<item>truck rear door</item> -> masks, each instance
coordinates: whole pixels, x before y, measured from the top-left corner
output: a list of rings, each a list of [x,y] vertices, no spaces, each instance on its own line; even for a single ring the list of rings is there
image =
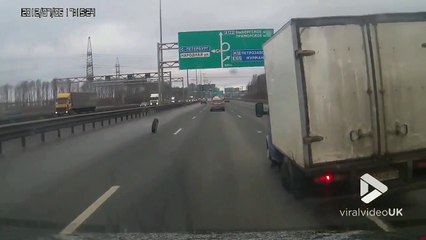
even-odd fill
[[[385,153],[393,153],[408,152],[426,148],[426,22],[397,22],[393,23],[379,23],[375,25],[370,25],[375,56],[375,61],[378,66],[377,76],[380,86],[380,111],[383,118],[383,136],[382,147]]]
[[[305,91],[308,113],[308,131],[309,135],[304,138],[318,136],[324,139],[310,143],[311,160],[312,164],[368,157],[376,153],[377,149],[377,140],[374,101],[368,64],[367,50],[368,46],[365,34],[365,26],[354,24],[342,25],[305,27],[299,28],[300,49],[316,51],[314,55],[302,57],[303,67],[302,73],[305,81]]]

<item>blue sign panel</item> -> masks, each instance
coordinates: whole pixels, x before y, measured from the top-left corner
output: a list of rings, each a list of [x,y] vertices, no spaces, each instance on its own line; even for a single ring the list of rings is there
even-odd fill
[[[263,50],[259,50],[243,49],[245,50],[240,50],[232,51],[232,61],[237,61],[248,62],[252,61],[253,62],[261,62],[265,59],[264,58]]]

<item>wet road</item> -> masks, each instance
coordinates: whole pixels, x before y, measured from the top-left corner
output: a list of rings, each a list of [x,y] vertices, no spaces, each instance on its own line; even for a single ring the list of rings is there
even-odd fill
[[[271,169],[266,159],[265,140],[268,119],[254,117],[254,103],[232,101],[227,103],[225,112],[210,112],[207,104],[196,104],[159,113],[155,115],[85,132],[76,129],[77,134],[73,136],[64,131],[60,140],[53,134],[47,136],[47,143],[41,144],[38,137],[28,140],[28,148],[20,149],[18,141],[5,144],[5,151],[0,160],[0,230],[15,231],[24,229],[40,233],[58,233],[66,229],[72,232],[172,232],[217,231],[320,230],[327,229],[384,231],[377,221],[363,217],[341,217],[339,210],[363,207],[358,197],[296,200],[281,187],[279,171]],[[383,218],[384,224],[397,229],[404,226],[405,219],[410,219],[412,226],[425,226],[426,210],[426,190],[414,190],[397,195],[385,196],[372,207],[404,207],[405,215],[397,221]],[[155,116],[160,120],[159,132],[152,135],[150,125]],[[69,226],[73,219],[75,228]]]

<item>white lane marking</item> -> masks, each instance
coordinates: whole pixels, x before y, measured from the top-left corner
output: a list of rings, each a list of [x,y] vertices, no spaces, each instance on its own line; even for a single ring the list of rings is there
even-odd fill
[[[259,133],[259,134],[263,132],[258,130],[257,129],[257,133]]]
[[[59,233],[65,235],[71,234],[88,218],[109,198],[110,198],[114,192],[121,186],[113,186],[107,191],[93,203],[76,218],[67,226]]]
[[[238,119],[239,118],[242,118],[242,116],[237,114]]]
[[[383,220],[376,216],[367,216],[367,218],[374,222],[377,225],[386,232],[394,232],[395,230],[389,225],[383,221]]]
[[[196,116],[194,116],[193,115],[192,120],[196,119]]]
[[[181,130],[182,132],[182,128],[178,129],[174,134],[175,135],[177,135]]]

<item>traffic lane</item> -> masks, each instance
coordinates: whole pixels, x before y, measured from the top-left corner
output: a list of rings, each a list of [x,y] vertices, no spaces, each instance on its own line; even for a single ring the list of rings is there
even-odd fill
[[[131,177],[119,180],[120,191],[116,194],[88,219],[87,225],[104,223],[106,219],[110,219],[114,226],[119,226],[120,231],[129,232],[211,230],[267,229],[280,228],[273,224],[274,218],[267,217],[276,213],[268,202],[263,205],[271,211],[253,209],[255,204],[251,205],[242,199],[250,196],[244,196],[248,190],[244,183],[244,193],[236,194],[240,185],[235,178],[236,167],[233,162],[232,158],[240,158],[245,149],[255,147],[244,145],[245,140],[237,129],[237,135],[230,131],[231,139],[224,131],[235,128],[237,117],[229,112],[210,112],[208,104],[196,115],[187,117],[191,120],[180,122],[175,122],[175,129],[161,131],[154,137],[163,140],[168,138],[172,140],[163,143],[164,149],[158,149],[162,142],[151,141],[144,161],[151,162],[150,158],[165,167],[157,170],[142,168],[138,179]],[[261,211],[265,215],[257,222],[250,224],[244,222],[250,211]],[[124,155],[129,159],[138,154],[138,148],[117,154]],[[240,181],[245,182],[250,179],[250,172],[246,172]],[[119,166],[118,171],[123,173],[130,171],[124,166]],[[255,167],[255,173],[262,169],[268,170],[267,164],[259,168]],[[258,132],[253,132],[248,138],[258,138]],[[236,212],[233,210],[248,204],[249,206]],[[205,182],[205,188],[192,185]],[[280,201],[275,198],[275,205],[281,205]],[[264,145],[264,141],[260,140],[256,144]],[[132,169],[137,165],[139,160],[132,164]],[[252,130],[252,126],[248,126],[244,130]],[[232,151],[234,144],[240,147]],[[264,222],[263,227],[259,227],[259,222]],[[274,184],[280,191],[279,184]],[[286,215],[279,215],[283,220]],[[248,209],[246,216],[242,213]],[[200,200],[194,202],[193,197]],[[257,193],[254,197],[262,196]],[[230,125],[224,129],[223,125]],[[264,157],[260,153],[257,157]],[[212,202],[215,197],[216,201]],[[258,158],[249,153],[253,157]]]
[[[402,209],[402,216],[381,216],[380,218],[385,224],[391,228],[399,230],[403,230],[406,228],[410,229],[413,228],[421,228],[426,229],[426,190],[424,187],[417,189],[409,189],[387,193],[384,194],[378,198],[368,205],[369,209],[385,210],[394,209]],[[424,231],[423,234],[426,234]]]
[[[180,184],[176,179],[176,172],[180,167],[176,162],[176,154],[188,144],[186,140],[197,136],[192,134],[204,123],[204,118],[209,110],[205,104],[195,111],[177,119],[167,126],[160,126],[159,131],[148,140],[140,143],[147,147],[142,150],[138,144],[130,145],[113,153],[110,157],[119,157],[126,160],[124,164],[116,165],[111,173],[115,176],[115,184],[120,186],[119,191],[115,194],[89,218],[78,231],[90,231],[86,226],[108,226],[108,231],[133,232],[172,231],[184,231],[190,228],[191,224],[187,216],[186,198]],[[196,145],[191,151],[197,151]]]
[[[343,218],[339,215],[339,209],[350,206],[351,202],[346,199],[316,199],[296,200],[281,187],[279,172],[269,169],[269,163],[265,158],[265,135],[255,131],[257,124],[249,119],[238,118],[233,112],[215,112],[203,111],[195,120],[177,124],[182,130],[173,139],[172,146],[177,145],[169,156],[165,155],[163,161],[171,164],[161,170],[155,178],[135,181],[131,178],[126,183],[122,183],[120,192],[115,195],[98,211],[88,220],[88,224],[99,223],[108,219],[123,232],[172,231],[199,231],[274,230],[305,229],[379,229],[373,223],[365,218]],[[170,130],[169,136],[175,132]],[[148,180],[149,184],[142,185]],[[155,150],[151,153],[157,155]]]
[[[368,207],[371,209],[375,207],[378,209],[385,209],[397,207],[404,209],[404,216],[396,218],[392,217],[379,217],[380,221],[391,228],[395,228],[397,229],[411,224],[422,226],[426,226],[426,208],[425,189],[415,189],[411,190],[400,191],[390,194],[386,194],[381,197],[368,206],[361,202],[359,196],[339,197],[331,198],[325,201],[309,200],[306,201],[308,207],[314,210],[314,214],[320,219],[329,219],[322,222],[330,226],[340,227],[338,226],[352,225],[367,226],[371,225],[365,222],[365,217],[355,218],[357,217],[341,217],[340,210],[353,209],[359,208],[364,209]],[[232,101],[228,108],[236,114],[242,116],[244,120],[246,116],[252,116],[249,114],[254,114],[254,103],[241,101]],[[260,118],[261,119],[268,119],[268,116]],[[373,224],[377,225],[374,221]],[[406,222],[412,222],[409,224]]]
[[[189,172],[182,176],[191,176],[191,174],[197,173],[196,169],[205,166],[215,165],[218,169],[214,172],[208,172],[204,175],[199,175],[198,179],[204,180],[191,181],[192,177],[187,177],[188,184],[204,182],[204,185],[196,185],[191,188],[198,188],[205,196],[204,200],[199,198],[199,193],[193,204],[203,210],[203,201],[220,196],[210,213],[217,216],[215,221],[209,214],[195,216],[194,222],[203,224],[202,218],[211,220],[195,230],[217,226],[220,230],[272,230],[305,229],[378,229],[373,223],[365,218],[352,218],[342,219],[339,214],[340,208],[356,205],[358,199],[353,197],[329,199],[315,199],[295,200],[292,195],[283,189],[281,185],[280,172],[276,169],[270,169],[270,163],[266,158],[265,140],[266,136],[265,129],[259,134],[259,123],[255,117],[241,117],[228,110],[224,115],[209,115],[211,122],[206,121],[205,125],[212,126],[213,130],[209,133],[208,129],[203,135],[211,136],[208,140],[202,139],[196,142],[206,141],[202,146],[209,146],[200,152],[189,152],[198,156],[190,157],[182,156],[187,163],[181,164],[189,167],[182,170]],[[225,207],[225,215],[220,215],[222,206],[228,202],[232,204]],[[222,186],[226,186],[227,191],[221,194]],[[203,155],[206,161],[195,161],[195,159],[203,159]],[[227,175],[227,180],[222,179],[223,174]],[[193,168],[193,171],[187,170]],[[200,211],[191,211],[197,213]]]
[[[195,146],[199,151],[191,151],[187,148],[182,150],[177,157],[177,162],[181,162],[181,168],[178,175],[181,183],[188,197],[190,209],[190,218],[193,225],[192,230],[215,230],[224,231],[247,230],[265,230],[292,229],[304,226],[312,220],[303,208],[289,195],[284,192],[279,183],[271,173],[268,164],[265,159],[265,134],[259,134],[256,130],[259,126],[249,119],[242,119],[230,111],[228,106],[225,112],[209,112],[203,125],[208,127],[199,128],[196,133],[198,137],[190,140],[186,146]]]
[[[377,225],[364,217],[354,218],[342,218],[339,211],[348,208],[354,208],[360,206],[361,202],[358,196],[353,195],[349,196],[328,198],[309,198],[302,200],[298,200],[305,210],[309,212],[315,219],[313,223],[304,225],[305,229],[344,229],[348,228],[357,229],[378,229]],[[267,129],[269,120],[268,116],[261,118],[257,118],[254,113],[254,107],[255,103],[239,101],[233,101],[227,109],[239,119],[241,124],[248,124],[247,128],[253,129],[259,134],[264,136],[262,139],[264,145],[267,131],[259,131],[259,126],[263,126],[263,129]],[[269,171],[275,178],[275,183],[278,184],[281,182],[281,177],[278,170]],[[264,157],[266,166],[270,163],[266,159],[266,153]],[[263,144],[263,152],[266,152],[266,148]],[[253,137],[247,136],[248,140]],[[254,133],[254,131],[249,131],[249,133]],[[289,194],[286,191],[285,194]]]
[[[327,198],[315,198],[300,200],[299,201],[308,212],[316,219],[312,225],[305,225],[306,229],[344,229],[348,227],[355,229],[377,229],[381,230],[376,223],[364,217],[342,217],[340,211],[342,210],[360,207],[362,204],[358,196],[354,195],[350,196]],[[259,125],[267,129],[269,120],[268,116],[261,118],[257,118],[254,113],[254,107],[255,103],[240,101],[233,101],[229,105],[227,109],[229,111],[238,118],[239,118],[241,123],[246,123],[251,124],[249,128],[256,129],[256,133],[263,133],[259,129]],[[277,184],[280,181],[280,174],[277,170],[270,173],[275,175]],[[265,147],[263,151],[267,151]]]
[[[160,119],[160,128],[172,124],[175,119],[197,112],[200,107],[199,105],[191,105],[177,109],[166,111],[153,116],[116,125],[107,129],[101,129],[77,136],[57,141],[48,145],[43,145],[35,149],[30,149],[3,159],[0,163],[0,180],[3,187],[0,190],[0,218],[43,220],[61,224],[70,221],[82,209],[86,207],[103,192],[107,190],[114,181],[114,175],[110,174],[117,164],[122,164],[120,157],[111,159],[110,155],[119,149],[125,148],[130,144],[138,144],[144,139],[150,140],[151,135],[150,131],[152,119],[156,117]],[[143,149],[142,145],[138,147]]]
[[[330,200],[334,203],[332,204],[323,204],[323,202],[317,202],[315,203],[317,211],[315,211],[319,217],[329,216],[329,224],[339,226],[346,222],[349,218],[349,222],[353,222],[352,217],[345,217],[341,218],[339,210],[362,208],[361,209],[367,208],[371,209],[375,207],[378,209],[403,208],[404,215],[396,218],[394,217],[379,217],[380,221],[383,221],[387,227],[398,229],[410,226],[426,226],[426,206],[425,189],[407,189],[402,191],[398,191],[393,193],[388,193],[382,196],[369,205],[366,205],[361,202],[359,196],[336,198]],[[235,106],[235,112],[243,116],[246,114],[250,115],[254,109],[254,103],[241,101],[232,101],[231,108]],[[259,119],[268,119],[268,116],[266,116]],[[359,224],[362,226],[364,221],[360,221]],[[338,220],[342,218],[342,222]],[[326,214],[328,213],[335,213],[333,214]]]
[[[184,126],[182,131],[176,136],[174,144],[181,146],[171,155],[172,163],[163,173],[148,185],[143,188],[141,181],[128,182],[133,185],[124,190],[125,184],[122,184],[122,190],[111,198],[89,221],[101,221],[112,215],[117,217],[111,221],[120,226],[120,231],[140,232],[153,231],[200,231],[205,230],[220,231],[253,230],[321,229],[338,226],[341,219],[335,216],[338,212],[333,201],[313,200],[297,201],[281,187],[278,173],[270,168],[265,156],[264,136],[255,131],[257,123],[239,118],[231,112],[210,112],[206,111],[194,121],[190,121],[188,125],[180,124]],[[348,223],[340,224],[340,227],[354,226],[355,230],[360,225],[359,221],[353,220]],[[367,220],[362,218],[361,223],[365,225],[373,225]],[[328,207],[326,212],[317,214],[320,208]]]
[[[362,228],[376,228],[383,229],[373,221],[364,217],[342,217],[340,212],[349,209],[354,209],[361,208],[361,209],[377,207],[377,209],[386,209],[396,207],[402,207],[404,210],[404,216],[399,218],[383,217],[378,218],[388,227],[398,229],[411,225],[422,226],[426,226],[426,210],[425,206],[426,202],[424,197],[425,189],[415,189],[411,190],[400,191],[390,194],[386,194],[368,206],[362,203],[358,195],[331,198],[322,200],[314,199],[308,199],[303,201],[307,209],[310,209],[313,214],[323,226],[328,226],[334,228],[341,228],[347,226],[358,226]],[[232,101],[227,104],[227,110],[243,121],[254,122],[256,126],[252,126],[253,130],[260,125],[267,127],[268,116],[261,118],[255,117],[254,110],[255,103],[240,101]],[[279,176],[278,172],[273,173]]]
[[[255,103],[249,102],[240,101],[236,100],[233,100],[228,103],[226,103],[227,110],[233,113],[234,113],[242,118],[248,118],[250,119],[260,127],[261,127],[266,131],[268,127],[269,117],[270,116],[266,115],[260,118],[256,117],[255,110]]]

